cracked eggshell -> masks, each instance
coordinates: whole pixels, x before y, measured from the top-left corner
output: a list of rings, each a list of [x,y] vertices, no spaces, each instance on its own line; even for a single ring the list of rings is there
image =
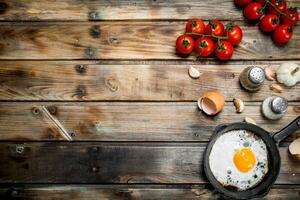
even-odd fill
[[[198,101],[198,105],[199,109],[203,111],[205,114],[210,115],[215,115],[220,112],[223,108],[225,104],[225,99],[224,95],[218,92],[213,91],[209,91],[201,94],[201,96]]]

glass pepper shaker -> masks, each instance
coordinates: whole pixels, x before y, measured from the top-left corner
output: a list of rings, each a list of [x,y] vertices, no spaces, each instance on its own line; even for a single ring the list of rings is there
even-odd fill
[[[270,96],[265,99],[262,104],[262,112],[265,117],[272,120],[276,120],[282,118],[287,109],[288,105],[288,101],[285,98],[277,96]]]
[[[251,92],[254,92],[259,90],[262,86],[265,80],[265,74],[264,70],[260,67],[256,66],[250,66],[243,70],[243,71],[240,75],[239,80],[242,87]]]

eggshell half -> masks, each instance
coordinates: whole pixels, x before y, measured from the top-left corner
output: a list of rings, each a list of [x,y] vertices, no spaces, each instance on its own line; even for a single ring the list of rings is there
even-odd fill
[[[198,106],[200,110],[201,110],[208,115],[214,115],[220,112],[223,108],[225,104],[225,99],[224,95],[218,92],[212,91],[208,91],[210,92],[206,92],[202,93],[200,98],[198,101]]]

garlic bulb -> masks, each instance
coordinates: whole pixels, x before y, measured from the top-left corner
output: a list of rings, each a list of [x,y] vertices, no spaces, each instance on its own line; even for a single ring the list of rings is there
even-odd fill
[[[276,73],[278,82],[279,82],[285,85],[286,86],[290,87],[295,85],[296,83],[300,81],[300,67],[298,64],[290,62],[286,62],[288,63],[284,63],[277,69]]]

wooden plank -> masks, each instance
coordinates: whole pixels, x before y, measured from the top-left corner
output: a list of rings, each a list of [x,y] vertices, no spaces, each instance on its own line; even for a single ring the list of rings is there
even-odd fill
[[[183,1],[179,0],[165,1],[157,1],[141,0],[137,1],[125,0],[101,1],[63,0],[57,1],[45,0],[41,0],[37,2],[25,0],[2,0],[0,6],[0,20],[19,21],[19,20],[23,21],[62,20],[64,21],[69,20],[85,20],[117,20],[140,19],[185,19],[193,17],[199,17],[206,20],[211,19],[243,20],[242,11],[234,5],[232,0],[213,0],[215,1],[205,0],[200,1],[194,0],[189,0]],[[293,6],[299,7],[300,5],[299,1],[295,0],[289,0],[288,3]]]
[[[172,187],[168,186],[167,188],[151,187],[148,185],[141,187],[113,185],[73,185],[59,186],[53,185],[47,186],[29,186],[25,185],[24,187],[12,187],[10,188],[6,187],[0,189],[0,197],[6,199],[11,199],[42,200],[57,200],[66,199],[79,200],[83,199],[88,200],[97,200],[101,199],[106,200],[139,199],[150,200],[159,199],[166,200],[183,199],[187,200],[204,199],[220,199],[221,195],[215,192],[210,189],[206,189],[202,187],[196,187],[188,188],[187,186],[183,187],[174,186]],[[286,188],[286,185],[285,188],[272,188],[266,197],[262,198],[271,200],[276,199],[281,199],[298,200],[300,190],[298,186],[293,186]]]
[[[274,132],[279,130],[299,115],[300,102],[290,104],[289,108],[285,116],[280,120],[275,122],[270,120],[266,120],[260,113],[260,103],[246,103],[246,110],[241,114],[236,114],[234,106],[231,102],[226,103],[224,110],[218,115],[214,117],[208,117],[202,114],[198,109],[195,103],[92,103],[6,103],[4,102],[0,104],[0,140],[10,141],[14,140],[29,141],[66,140],[65,133],[62,131],[61,126],[65,130],[72,140],[79,141],[85,140],[104,141],[208,141],[212,133],[216,126],[222,123],[229,123],[242,121],[246,116],[252,118],[262,127],[269,131]],[[286,140],[290,141],[296,138],[300,137],[300,130]],[[49,112],[52,117],[49,117]]]
[[[270,65],[275,69],[279,66],[280,62],[273,62],[267,61],[258,63],[254,62],[238,63],[232,62],[232,64],[226,65],[218,63],[204,65],[199,63],[195,65],[176,63],[178,64],[126,65],[121,64],[115,65],[108,65],[106,64],[96,65],[92,63],[83,61],[72,62],[54,61],[50,62],[32,61],[0,61],[0,100],[66,100],[77,101],[100,100],[168,101],[195,101],[199,98],[199,94],[208,90],[218,90],[225,94],[227,101],[231,101],[233,97],[238,97],[247,101],[261,101],[270,95],[276,95],[270,88],[271,82],[267,80],[264,86],[259,92],[253,93],[247,92],[240,87],[239,80],[239,75],[243,69],[249,66],[258,64],[263,67]],[[300,83],[292,88],[285,88],[284,92],[280,95],[291,101],[300,101]],[[188,70],[189,66],[193,66],[203,73],[200,79],[191,79],[188,74]]]
[[[65,143],[61,142],[57,143],[49,142],[21,143],[11,143],[5,142],[0,144],[0,183],[117,183],[138,184],[142,183],[179,184],[187,184],[185,183],[197,184],[206,183],[202,173],[202,158],[206,144],[200,143],[113,143],[71,142]],[[277,184],[300,184],[300,167],[297,161],[294,161],[288,156],[287,147],[280,147],[280,153],[282,162],[280,175],[276,181]]]
[[[47,22],[25,23],[0,23],[0,59],[128,59],[174,59],[178,60],[183,58],[176,54],[175,47],[175,42],[177,37],[184,32],[185,21],[164,21],[152,22],[154,21],[128,22],[116,21],[114,22],[89,22],[73,23],[69,22],[63,23]],[[260,32],[257,26],[248,25],[243,22],[239,22],[244,32],[244,38],[241,44],[236,48],[232,59],[237,60],[251,60],[280,59],[284,60],[289,59],[298,59],[300,52],[299,46],[300,42],[300,26],[295,27],[293,40],[287,45],[283,47],[275,46],[271,40],[271,37]],[[192,55],[189,59],[196,59]]]

